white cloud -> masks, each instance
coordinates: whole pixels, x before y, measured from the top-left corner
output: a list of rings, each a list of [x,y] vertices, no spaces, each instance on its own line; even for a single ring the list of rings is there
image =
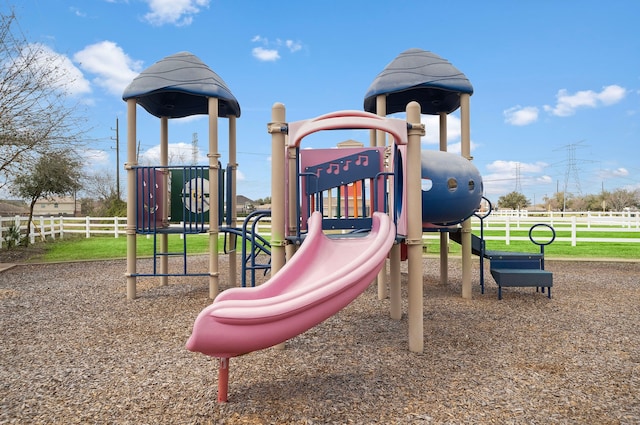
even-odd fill
[[[87,46],[82,50],[76,53],[73,58],[83,70],[95,75],[93,82],[102,87],[110,93],[121,96],[126,86],[137,76],[142,67],[142,62],[132,60],[116,43],[109,41],[103,41],[98,43]]]
[[[275,61],[281,58],[277,50],[271,49],[267,49],[260,47],[256,47],[252,49],[252,56],[261,61]]]
[[[285,44],[289,50],[293,53],[294,52],[296,52],[302,49],[302,44],[299,42],[295,42],[292,40],[287,40],[286,39]]]
[[[87,15],[87,14],[76,7],[70,7],[69,9],[72,13],[78,17],[86,17]]]
[[[483,173],[483,181],[486,194],[500,196],[515,190],[519,172],[520,184],[524,192],[527,192],[526,188],[533,185],[547,185],[553,183],[553,179],[549,176],[542,173],[548,164],[543,162],[527,163],[514,161],[496,160],[486,166],[488,173]]]
[[[193,157],[193,147],[191,143],[180,142],[178,143],[172,143],[168,144],[168,159],[169,165],[176,164],[191,164]],[[160,144],[153,147],[140,154],[139,161],[140,165],[156,165],[161,164],[160,155]],[[208,158],[198,149],[196,153],[196,162],[199,164],[204,164],[208,163]]]
[[[422,145],[433,145],[432,149],[439,149],[440,129],[439,116],[435,115],[421,115],[421,121],[425,126],[425,135],[421,139]],[[460,118],[455,115],[447,115],[447,152],[461,154],[461,125]],[[479,146],[472,141],[470,143],[470,150],[472,152]]]
[[[574,115],[577,108],[594,108],[602,106],[608,106],[619,102],[626,96],[627,90],[617,85],[604,86],[601,92],[595,92],[591,90],[578,91],[574,94],[569,94],[566,89],[559,90],[556,96],[557,101],[555,106],[544,105],[544,109],[553,115],[563,117]]]
[[[627,169],[623,167],[618,167],[620,168],[610,169],[603,169],[599,171],[598,176],[599,179],[607,179],[624,177],[628,177],[630,173]]]
[[[497,160],[488,165],[487,164],[487,169],[492,172],[503,173],[509,172],[513,176],[515,176],[516,170],[518,167],[521,173],[538,173],[542,172],[544,168],[548,166],[548,164],[543,162],[530,163],[526,163],[514,161],[509,161]]]
[[[505,123],[517,126],[524,126],[530,124],[538,120],[539,111],[537,107],[527,106],[529,107],[523,107],[519,105],[508,109],[503,112],[505,119]]]
[[[144,15],[144,19],[152,25],[161,26],[165,24],[172,24],[178,26],[187,26],[192,23],[194,15],[200,13],[201,9],[209,6],[210,0],[145,0],[150,8],[150,12]]]
[[[109,165],[110,160],[109,153],[103,150],[93,149],[89,148],[84,150],[82,154],[83,161],[85,166],[91,169],[95,169],[96,166]]]
[[[287,49],[291,54],[300,51],[303,46],[301,42],[288,39],[284,40],[280,39],[276,39],[275,41],[270,41],[268,38],[257,35],[251,39],[251,43],[259,43],[263,46],[252,48],[252,56],[261,61],[275,61],[281,58],[280,51],[281,48]]]
[[[439,145],[440,129],[439,116],[435,115],[421,115],[421,121],[425,126],[425,136],[423,136],[421,140],[423,144],[430,145]],[[448,141],[457,140],[461,137],[461,126],[459,117],[452,115],[447,115],[447,137]]]
[[[629,173],[627,169],[621,167],[614,170],[613,169],[613,174],[618,177],[625,177],[629,175]]]
[[[46,45],[36,43],[25,46],[21,56],[23,58],[33,58],[37,63],[37,68],[43,70],[43,74],[52,86],[73,96],[78,96],[92,92],[91,91],[90,83],[84,77],[81,71],[72,62],[67,56],[54,51]],[[18,58],[13,65],[14,67],[32,66],[30,65],[23,65]]]

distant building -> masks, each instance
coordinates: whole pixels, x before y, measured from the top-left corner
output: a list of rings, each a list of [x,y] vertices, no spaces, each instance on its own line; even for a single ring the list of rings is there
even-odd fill
[[[23,216],[27,215],[29,210],[28,206],[25,202],[17,200],[2,200],[0,203],[0,215],[5,217],[10,216]]]
[[[76,212],[80,211],[80,207],[76,205],[76,201],[74,197],[66,196],[55,196],[48,198],[42,198],[36,202],[33,212],[34,216],[75,216]]]

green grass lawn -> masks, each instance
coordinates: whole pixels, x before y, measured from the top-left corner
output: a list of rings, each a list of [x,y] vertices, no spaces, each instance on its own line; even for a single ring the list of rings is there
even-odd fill
[[[600,258],[623,259],[640,259],[640,243],[618,243],[580,242],[575,246],[571,246],[571,242],[556,241],[545,247],[545,257],[550,258]],[[486,240],[486,249],[500,251],[529,252],[539,252],[540,248],[528,240],[524,241],[511,241],[508,246],[505,241],[493,240]],[[611,237],[611,233],[603,232],[578,232],[578,237]],[[439,253],[439,240],[428,240],[427,245],[427,253]],[[615,238],[637,238],[639,234],[630,232],[615,233]],[[550,239],[551,233],[533,234],[538,242],[545,242]],[[457,254],[461,253],[461,246],[451,241],[449,248],[450,253]],[[484,230],[485,237],[494,236],[504,237],[504,232]],[[516,236],[528,238],[528,231],[512,231],[510,233],[512,237]],[[571,237],[570,232],[556,231],[556,237]],[[480,234],[473,232],[478,236]]]
[[[34,262],[50,262],[80,260],[125,258],[127,249],[126,237],[115,238],[110,236],[98,236],[87,238],[77,237],[58,239],[43,244],[44,252],[28,260]],[[640,243],[580,243],[573,248],[569,242],[561,242],[557,241],[545,247],[546,258],[600,258],[623,259],[640,259]],[[487,240],[486,249],[504,251],[527,252],[539,252],[539,247],[528,241],[513,241],[508,245],[502,241]],[[187,235],[187,253],[192,254],[200,254],[208,252],[209,248],[208,234]],[[154,247],[154,238],[143,235],[137,235],[137,255],[141,257],[153,255]],[[179,235],[172,234],[168,236],[169,252],[183,253],[183,246],[184,242]],[[427,245],[427,254],[439,253],[439,240],[428,240]],[[449,252],[455,255],[461,252],[460,245],[454,242],[449,243]],[[511,231],[511,236],[528,236],[528,231]],[[218,242],[218,251],[224,254],[223,239],[221,235]],[[501,235],[497,231],[485,231],[485,236],[492,236]],[[541,234],[538,240],[548,240],[548,235]],[[558,237],[570,236],[560,231]],[[625,237],[623,233],[617,233],[615,237]],[[596,237],[598,235],[590,232],[588,237]],[[610,236],[606,232],[600,236]],[[238,242],[238,250],[242,249]]]
[[[97,236],[92,238],[77,237],[58,239],[53,242],[48,242],[44,245],[45,251],[42,255],[31,258],[30,261],[39,261],[50,262],[95,259],[105,259],[126,258],[127,248],[126,237],[115,238],[111,236]],[[209,246],[208,234],[186,235],[187,253],[192,254],[199,254],[208,252]],[[144,235],[138,235],[136,245],[138,257],[152,256],[154,251],[154,237],[148,238]],[[184,240],[178,235],[170,234],[168,238],[168,252],[180,252],[184,252]],[[224,252],[223,244],[224,240],[221,236],[218,245],[219,252]],[[159,249],[160,238],[156,239]]]

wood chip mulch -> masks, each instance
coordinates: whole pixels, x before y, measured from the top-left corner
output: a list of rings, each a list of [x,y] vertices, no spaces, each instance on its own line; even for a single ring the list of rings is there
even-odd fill
[[[345,309],[309,331],[287,342],[285,350],[267,349],[230,360],[229,404],[217,403],[217,361],[184,349],[195,317],[210,302],[206,277],[173,278],[163,287],[156,278],[139,278],[139,298],[129,302],[125,296],[124,260],[19,266],[0,273],[0,424],[508,424],[640,424],[640,262],[611,262],[547,261],[547,269],[555,274],[552,300],[530,288],[506,288],[501,302],[497,298],[497,287],[486,271],[487,293],[479,294],[477,262],[474,273],[473,300],[462,300],[460,259],[451,258],[448,285],[439,284],[439,259],[424,258],[424,354],[409,353],[407,339],[406,288],[403,284],[404,316],[399,322],[389,318],[389,299],[378,300],[375,284]],[[190,258],[192,270],[207,268],[205,255]],[[231,286],[225,279],[226,257],[221,256],[221,290]]]

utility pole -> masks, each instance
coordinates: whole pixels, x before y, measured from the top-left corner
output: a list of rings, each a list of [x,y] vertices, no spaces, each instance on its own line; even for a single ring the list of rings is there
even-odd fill
[[[110,130],[114,130],[116,133],[115,139],[112,136],[112,140],[116,141],[116,187],[117,199],[119,200],[121,199],[120,192],[120,177],[119,144],[119,120],[116,116],[116,128]]]

